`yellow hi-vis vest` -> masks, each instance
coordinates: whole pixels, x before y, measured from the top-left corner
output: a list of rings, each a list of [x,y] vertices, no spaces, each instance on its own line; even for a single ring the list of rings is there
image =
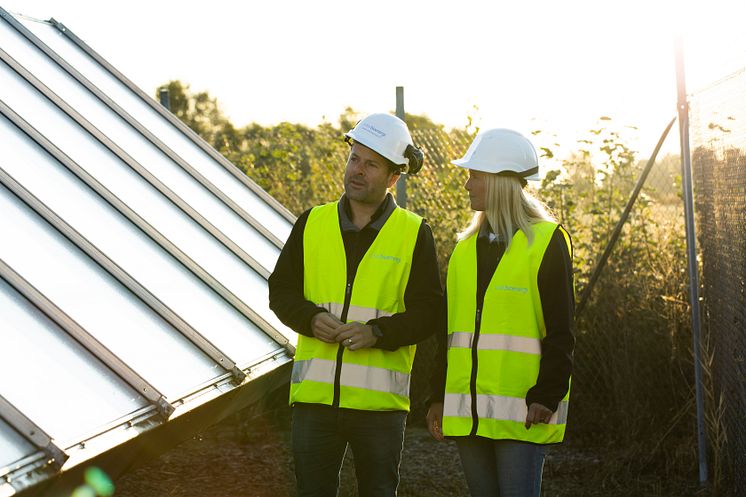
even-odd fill
[[[359,264],[354,280],[348,287],[345,249],[339,225],[338,201],[311,209],[304,232],[304,296],[346,322],[361,322],[405,311],[404,296],[410,273],[414,249],[422,218],[398,207],[392,212]],[[414,345],[401,347],[394,352],[371,348],[351,351],[337,344],[325,343],[313,337],[299,336],[290,386],[290,403],[300,402],[333,405],[335,386],[339,388],[338,407],[374,411],[409,410],[409,387],[411,370],[416,349]]]
[[[539,268],[548,245],[558,224],[541,221],[533,225],[534,238],[530,246],[524,233],[519,230],[513,238],[509,249],[503,255],[490,281],[480,314],[477,308],[477,234],[458,242],[450,259],[447,278],[448,312],[448,365],[444,404],[443,433],[448,436],[466,436],[472,433],[473,425],[477,423],[476,435],[492,439],[505,439],[544,444],[562,442],[565,431],[569,393],[564,397],[549,423],[532,425],[528,431],[524,425],[527,413],[526,396],[529,389],[535,385],[538,376],[541,356],[541,342],[546,332],[537,280]],[[570,251],[569,235],[560,227],[565,237]]]

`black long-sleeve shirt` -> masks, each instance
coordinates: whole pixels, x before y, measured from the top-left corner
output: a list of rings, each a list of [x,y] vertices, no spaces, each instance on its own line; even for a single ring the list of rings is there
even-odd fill
[[[557,228],[547,247],[539,269],[537,280],[546,330],[546,336],[541,342],[541,355],[539,374],[535,385],[526,393],[526,405],[536,402],[554,411],[567,392],[573,363],[574,333],[574,297],[572,280],[573,276],[572,263],[564,236]],[[482,229],[477,240],[477,302],[483,302],[490,281],[505,250],[505,244],[491,236],[490,229]],[[437,335],[438,345],[435,367],[431,379],[431,393],[430,402],[443,402],[445,390],[447,358],[447,307],[444,302]]]
[[[423,220],[420,226],[414,249],[411,270],[404,296],[405,312],[370,320],[366,324],[377,325],[383,334],[375,344],[376,348],[393,351],[402,346],[418,343],[435,332],[437,325],[437,313],[432,312],[439,307],[442,299],[442,289],[440,281],[434,240],[428,224]],[[304,297],[304,264],[303,235],[310,209],[298,218],[279,257],[273,273],[268,280],[270,307],[282,322],[298,333],[307,336],[313,336],[311,329],[311,319],[318,313],[327,311]],[[386,198],[365,227],[359,229],[352,223],[347,199],[343,196],[339,203],[340,225],[346,256],[348,280],[352,281],[363,257],[396,206],[391,194],[387,194]]]

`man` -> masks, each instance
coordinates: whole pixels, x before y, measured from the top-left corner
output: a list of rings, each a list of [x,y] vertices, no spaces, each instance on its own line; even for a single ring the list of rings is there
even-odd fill
[[[399,480],[399,469],[406,417],[409,407],[409,381],[416,344],[434,332],[434,311],[441,303],[442,294],[433,237],[429,227],[422,218],[397,206],[389,190],[405,169],[415,174],[422,165],[423,155],[413,144],[405,122],[388,114],[373,114],[362,120],[345,137],[351,148],[344,175],[345,193],[339,201],[316,207],[302,214],[297,220],[269,280],[270,306],[280,320],[300,334],[291,378],[290,403],[293,407],[292,438],[299,497],[336,497],[340,470],[348,444],[353,452],[360,497],[395,496]]]

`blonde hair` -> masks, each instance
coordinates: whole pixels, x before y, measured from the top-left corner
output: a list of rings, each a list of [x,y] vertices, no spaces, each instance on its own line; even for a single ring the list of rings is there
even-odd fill
[[[494,174],[486,174],[486,209],[475,213],[470,223],[463,231],[458,234],[458,239],[462,240],[478,232],[484,222],[488,221],[493,231],[506,245],[506,251],[510,246],[514,232],[519,228],[526,236],[530,245],[533,240],[533,235],[532,225],[538,222],[545,221],[555,222],[546,205],[522,188],[520,181],[517,177]]]

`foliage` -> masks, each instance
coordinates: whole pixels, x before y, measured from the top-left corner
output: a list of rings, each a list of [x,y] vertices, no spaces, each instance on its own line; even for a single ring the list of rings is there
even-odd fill
[[[576,361],[568,439],[571,444],[612,449],[617,461],[600,478],[648,474],[667,475],[684,472],[696,474],[693,390],[683,217],[679,196],[678,158],[670,156],[659,161],[641,195],[584,312],[577,321]],[[327,122],[315,128],[286,122],[268,128],[254,124],[236,130],[223,118],[215,101],[205,94],[189,95],[182,83],[170,82],[169,89],[183,93],[172,99],[175,113],[296,215],[314,205],[340,197],[342,173],[348,149],[341,137],[360,117],[349,107],[335,125]],[[573,237],[577,292],[581,293],[621,214],[644,164],[626,144],[624,135],[607,116],[578,141],[578,149],[561,159],[556,144],[543,141],[542,129],[533,132],[544,161],[560,165],[546,173],[538,193]],[[449,164],[466,150],[475,132],[472,128],[447,130],[424,116],[406,116],[416,144],[425,150],[426,165],[418,175],[407,179],[408,207],[427,218],[434,232],[443,276],[458,233],[469,221],[468,197],[463,190],[465,172]],[[421,344],[413,376],[413,418],[423,417],[424,387],[433,350],[432,343]]]
[[[158,87],[155,95],[159,95],[162,89],[168,90],[170,111],[194,131],[215,147],[219,151],[235,146],[237,135],[236,129],[224,114],[220,108],[216,98],[212,97],[206,92],[191,93],[188,85],[176,80]]]

